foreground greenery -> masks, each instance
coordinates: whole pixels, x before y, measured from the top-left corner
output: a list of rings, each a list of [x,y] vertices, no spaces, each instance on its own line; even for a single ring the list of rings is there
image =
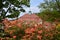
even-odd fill
[[[44,3],[41,3],[39,7],[40,9],[41,7],[40,13],[36,14],[44,20],[52,22],[56,22],[54,21],[60,22],[60,0],[44,0]]]

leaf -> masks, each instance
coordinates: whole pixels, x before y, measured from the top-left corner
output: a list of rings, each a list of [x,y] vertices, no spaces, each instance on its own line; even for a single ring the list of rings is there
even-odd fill
[[[23,0],[20,2],[24,5],[28,5],[26,6],[30,7],[30,0]]]
[[[13,13],[10,15],[5,16],[9,18],[14,18],[19,16],[20,12],[17,11]]]
[[[4,5],[5,8],[8,8],[9,3],[7,1]]]
[[[2,0],[0,0],[0,9],[3,7]]]
[[[20,9],[20,11],[25,12],[25,10],[24,9]]]
[[[30,4],[30,0],[21,0],[23,1],[17,0],[0,0],[0,11],[2,11],[2,14],[0,14],[1,16],[0,17],[0,21],[3,19],[7,18],[5,17],[12,18],[14,18],[19,16],[20,12],[25,12],[25,11],[22,6],[22,5],[29,6]],[[7,17],[6,15],[8,12],[12,14],[11,15],[7,15]],[[5,13],[5,9],[3,12],[3,8],[6,8],[7,10]],[[20,9],[22,10],[17,10]],[[16,8],[17,8],[17,9],[16,9]]]

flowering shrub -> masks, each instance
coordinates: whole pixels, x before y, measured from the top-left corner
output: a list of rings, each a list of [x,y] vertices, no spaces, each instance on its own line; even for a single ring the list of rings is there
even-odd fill
[[[35,24],[31,23],[31,24],[27,24],[27,23],[26,24],[22,23],[22,25],[20,27],[14,26],[8,28],[8,29],[5,29],[5,34],[8,34],[5,37],[1,38],[1,40],[60,40],[60,29],[59,29],[60,27],[56,27],[52,25],[51,27],[48,28],[46,28],[42,24],[36,24],[36,23],[34,23]],[[31,24],[33,24],[32,26]],[[31,26],[30,25],[31,25]]]

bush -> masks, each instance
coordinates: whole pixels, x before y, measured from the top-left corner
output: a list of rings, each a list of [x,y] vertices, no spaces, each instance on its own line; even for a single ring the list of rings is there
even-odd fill
[[[6,34],[6,36],[2,38],[6,39],[6,40],[60,40],[60,27],[59,28],[54,26],[51,26],[52,27],[46,28],[42,24],[37,24],[36,23],[34,24],[32,22],[33,26],[29,26],[30,24],[28,25],[28,24],[22,24],[21,28],[18,27],[17,26],[13,26],[8,28],[8,29],[5,29],[5,34]],[[7,35],[9,35],[7,36]],[[48,27],[48,26],[47,26]]]

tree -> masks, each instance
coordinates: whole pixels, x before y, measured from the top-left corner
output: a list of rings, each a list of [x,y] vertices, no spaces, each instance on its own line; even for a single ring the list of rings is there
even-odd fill
[[[45,9],[51,10],[55,10],[60,11],[60,0],[44,0],[44,3],[41,3],[39,7]]]
[[[0,24],[4,24],[1,22],[6,18],[15,18],[19,16],[20,12],[25,12],[25,11],[22,6],[23,5],[27,6],[27,7],[31,6],[29,4],[30,0],[0,0]],[[9,14],[9,15],[6,14],[10,13]]]
[[[39,7],[39,9],[40,7],[42,11],[41,12],[37,14],[38,16],[42,17],[43,20],[51,21],[55,21],[56,20],[60,21],[60,0],[44,0],[44,3],[41,3]],[[42,9],[43,9],[44,10],[42,10]]]
[[[0,23],[1,21],[1,20],[7,17],[11,18],[18,17],[18,16],[21,11],[24,12],[25,12],[25,11],[22,6],[22,5],[29,6],[29,4],[30,0],[0,0],[0,6],[1,4],[0,9]],[[7,13],[10,13],[10,15],[7,15]]]

